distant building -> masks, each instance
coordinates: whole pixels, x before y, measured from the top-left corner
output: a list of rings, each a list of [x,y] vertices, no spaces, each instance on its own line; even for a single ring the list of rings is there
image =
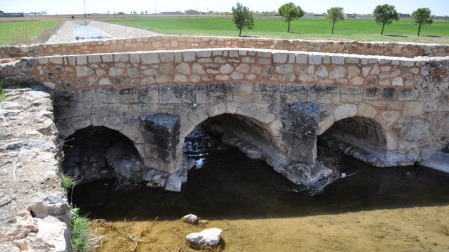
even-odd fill
[[[188,15],[197,15],[200,13],[196,10],[191,9],[189,10],[185,10],[185,14]]]
[[[349,18],[357,18],[358,16],[359,15],[355,13],[353,14],[346,14],[346,17]]]
[[[185,14],[180,11],[175,11],[177,12],[161,12],[162,15],[180,15]]]
[[[3,17],[24,17],[24,13],[22,12],[20,13],[3,13]]]

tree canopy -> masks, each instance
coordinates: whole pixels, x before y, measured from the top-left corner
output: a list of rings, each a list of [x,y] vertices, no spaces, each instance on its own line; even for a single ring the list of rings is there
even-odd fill
[[[235,7],[232,7],[232,9],[233,21],[235,25],[239,30],[239,36],[241,36],[241,32],[244,27],[246,27],[250,29],[254,28],[254,22],[252,14],[249,9],[248,7],[243,6],[239,3],[237,3]]]
[[[284,21],[288,23],[288,27],[287,32],[290,32],[290,22],[295,19],[298,19],[304,16],[305,12],[302,10],[300,6],[296,6],[294,3],[290,2],[283,5],[278,9],[279,14],[283,17]]]
[[[375,21],[378,23],[382,23],[382,28],[381,35],[383,35],[385,25],[391,24],[394,21],[398,21],[399,19],[399,13],[395,10],[395,6],[386,4],[382,5],[378,5],[375,9],[373,13],[375,17]]]
[[[418,36],[420,36],[421,28],[422,24],[427,24],[429,25],[433,23],[433,19],[431,15],[431,12],[429,8],[420,8],[418,9],[412,13],[411,17],[411,21],[414,23],[419,25],[418,32]]]
[[[329,9],[328,8],[326,18],[328,18],[333,25],[332,26],[332,35],[334,32],[334,28],[336,21],[340,20],[344,20],[344,15],[343,8],[341,7],[333,7]]]

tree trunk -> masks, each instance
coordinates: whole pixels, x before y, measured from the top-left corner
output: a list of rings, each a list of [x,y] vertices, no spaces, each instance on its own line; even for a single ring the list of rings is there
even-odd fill
[[[239,33],[239,37],[241,37],[241,34],[242,28],[240,28]]]
[[[289,34],[290,30],[290,21],[288,21],[288,31],[287,31]]]
[[[333,23],[332,30],[332,34],[334,34],[334,26],[336,21],[334,18]]]
[[[419,23],[418,36],[420,36],[421,27],[421,23]]]
[[[384,22],[383,24],[381,34],[382,35],[383,35],[385,24]]]

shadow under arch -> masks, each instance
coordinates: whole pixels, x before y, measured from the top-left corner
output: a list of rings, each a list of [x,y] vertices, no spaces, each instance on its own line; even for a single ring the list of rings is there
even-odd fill
[[[388,154],[389,150],[388,142],[388,136],[389,132],[379,123],[373,119],[360,116],[354,116],[342,119],[335,122],[317,138],[319,142],[333,148],[341,150],[344,153],[365,162],[378,167],[384,167],[389,166]]]
[[[258,120],[253,117],[236,113],[223,113],[210,116],[199,122],[192,129],[188,129],[188,135],[180,140],[183,147],[183,155],[188,159],[197,158],[203,154],[207,154],[208,150],[211,146],[197,138],[205,136],[201,131],[204,131],[216,138],[216,141],[220,141],[227,146],[234,147],[238,149],[252,159],[259,159],[265,162],[276,170],[279,164],[288,164],[287,159],[281,150],[282,143],[274,130],[270,125],[278,122],[265,123]]]
[[[94,126],[90,126],[77,130],[69,136],[64,139],[63,151],[64,155],[63,168],[64,173],[75,178],[80,182],[86,182],[99,179],[107,179],[114,178],[117,174],[113,166],[124,160],[129,160],[136,164],[142,164],[141,157],[132,140],[119,131],[111,129],[105,126]]]

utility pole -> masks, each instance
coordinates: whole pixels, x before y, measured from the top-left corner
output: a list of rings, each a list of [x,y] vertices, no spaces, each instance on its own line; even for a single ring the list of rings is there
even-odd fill
[[[84,15],[86,19],[87,17],[86,9],[85,0],[83,0],[84,8]]]

